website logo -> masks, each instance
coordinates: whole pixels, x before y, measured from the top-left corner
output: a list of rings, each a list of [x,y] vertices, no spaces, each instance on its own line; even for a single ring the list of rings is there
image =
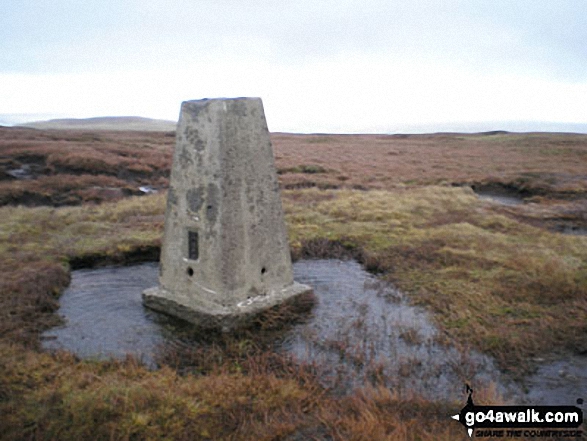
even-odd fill
[[[467,383],[466,388],[468,395],[467,403],[458,414],[451,416],[465,427],[469,436],[482,437],[551,437],[556,436],[566,438],[581,437],[583,432],[579,428],[583,422],[583,410],[576,406],[481,406],[475,405],[472,398],[473,390]],[[577,404],[582,405],[584,400],[578,399]]]

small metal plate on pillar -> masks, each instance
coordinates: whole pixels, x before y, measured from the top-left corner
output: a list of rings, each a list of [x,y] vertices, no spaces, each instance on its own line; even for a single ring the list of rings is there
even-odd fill
[[[290,254],[273,155],[261,98],[237,98],[188,101],[182,103],[168,195],[161,257],[159,286],[143,291],[143,301],[146,306],[184,319],[206,328],[232,329],[241,325],[260,312],[311,291],[311,287],[294,282]]]

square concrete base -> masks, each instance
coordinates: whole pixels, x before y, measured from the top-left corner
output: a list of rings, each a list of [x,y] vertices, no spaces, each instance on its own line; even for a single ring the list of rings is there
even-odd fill
[[[142,295],[144,305],[154,310],[173,316],[178,317],[203,328],[220,330],[227,332],[246,325],[253,318],[272,307],[287,302],[295,302],[297,298],[304,294],[312,292],[312,287],[295,282],[293,284],[280,290],[274,290],[266,295],[256,296],[229,307],[221,305],[198,298],[194,298],[181,293],[173,293],[158,286],[145,290]]]

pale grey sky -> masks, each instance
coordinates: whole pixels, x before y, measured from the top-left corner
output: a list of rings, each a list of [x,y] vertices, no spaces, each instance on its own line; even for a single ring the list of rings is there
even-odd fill
[[[3,0],[0,4],[0,122],[39,117],[82,117],[116,115],[133,115],[176,120],[182,100],[211,97],[261,96],[271,131],[318,132],[381,132],[455,130],[467,126],[477,129],[549,130],[549,122],[579,127],[587,122],[587,1],[583,0],[386,0],[327,0],[323,1],[221,0],[88,0]]]

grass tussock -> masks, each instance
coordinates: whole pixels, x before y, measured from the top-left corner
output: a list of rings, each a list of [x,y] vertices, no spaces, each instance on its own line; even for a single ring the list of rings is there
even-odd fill
[[[48,131],[20,128],[0,128],[0,205],[22,205],[35,206],[44,205],[59,206],[118,200],[126,196],[140,194],[139,186],[167,187],[174,137],[166,133],[150,132],[103,132],[97,133],[72,130],[52,130]],[[16,171],[22,179],[16,180],[12,174]]]
[[[34,439],[94,439],[98,440],[153,439],[194,440],[221,439],[231,440],[320,439],[345,440],[349,439],[446,441],[463,437],[463,427],[446,419],[448,415],[458,411],[460,403],[452,405],[428,402],[417,398],[400,400],[388,389],[373,387],[363,389],[349,397],[331,398],[307,372],[281,372],[266,361],[259,362],[246,372],[223,369],[204,375],[187,374],[180,376],[175,370],[165,367],[156,371],[148,371],[134,360],[103,362],[81,362],[67,354],[48,355],[23,350],[17,346],[1,343],[0,348],[0,364],[2,369],[0,402],[2,439],[11,440]]]
[[[320,258],[328,254],[330,241],[334,248],[359,258],[369,269],[383,273],[401,289],[409,293],[414,301],[432,310],[437,321],[453,336],[495,356],[504,368],[514,370],[527,368],[530,358],[557,350],[584,351],[587,347],[585,328],[587,321],[587,239],[552,233],[520,223],[493,211],[491,207],[483,204],[466,188],[424,187],[391,192],[362,192],[350,191],[322,192],[311,190],[284,193],[284,203],[290,225],[290,234],[294,255],[311,255],[313,249]]]
[[[302,173],[284,173],[280,178],[284,188],[301,188],[392,189],[400,185],[420,185],[462,183],[482,185],[498,185],[531,195],[546,195],[562,197],[581,196],[587,188],[584,170],[587,165],[587,135],[574,134],[524,133],[504,133],[498,134],[478,134],[380,135],[309,135],[273,134],[272,138],[278,169],[285,171],[298,170]],[[301,167],[310,164],[329,169],[327,173],[304,174]]]
[[[213,375],[179,377],[176,372],[166,367],[151,373],[133,361],[103,363],[79,362],[67,355],[51,356],[20,351],[17,347],[2,346],[3,381],[11,381],[3,387],[4,394],[1,406],[6,439],[271,439],[289,434],[301,423],[310,419],[305,415],[315,402],[312,388],[302,386],[292,379],[278,378],[274,375],[262,375],[219,372]]]
[[[382,274],[411,295],[413,301],[430,309],[439,323],[453,336],[497,357],[503,368],[525,367],[529,358],[556,350],[584,351],[587,344],[584,331],[587,320],[587,255],[584,238],[555,234],[523,224],[495,212],[492,207],[482,203],[468,189],[432,186],[393,191],[286,191],[283,195],[293,257],[355,257],[369,269]],[[7,276],[1,283],[2,329],[10,335],[30,335],[43,320],[22,321],[22,316],[38,317],[55,309],[58,292],[67,282],[67,268],[156,258],[163,228],[165,195],[153,195],[96,206],[60,208],[5,207],[1,209],[2,225],[0,232],[0,267]]]
[[[527,196],[535,195],[571,199],[581,196],[587,188],[584,171],[587,164],[587,136],[575,134],[524,134],[504,133],[497,135],[480,134],[476,135],[450,134],[420,135],[331,135],[327,136],[280,134],[271,135],[281,187],[287,189],[317,188],[322,189],[392,189],[404,185],[469,184],[481,187],[496,186],[513,190]],[[174,133],[159,132],[52,130],[37,130],[21,128],[0,128],[0,205],[74,205],[86,202],[99,202],[121,199],[112,189],[122,190],[125,196],[139,193],[139,186],[148,185],[162,189],[167,188],[174,140]],[[10,173],[23,167],[27,168],[28,177],[16,185]],[[58,189],[48,178],[67,174],[68,185]],[[557,160],[553,171],[553,158]],[[91,184],[88,176],[95,178]]]
[[[70,207],[57,209],[48,207],[29,208],[21,207],[0,207],[1,228],[0,236],[0,333],[10,340],[36,345],[38,332],[55,323],[56,317],[52,313],[57,309],[59,292],[69,283],[69,267],[92,266],[98,264],[127,263],[133,261],[153,260],[158,255],[164,218],[165,195],[155,195],[143,198],[128,198],[116,203],[82,207]]]

